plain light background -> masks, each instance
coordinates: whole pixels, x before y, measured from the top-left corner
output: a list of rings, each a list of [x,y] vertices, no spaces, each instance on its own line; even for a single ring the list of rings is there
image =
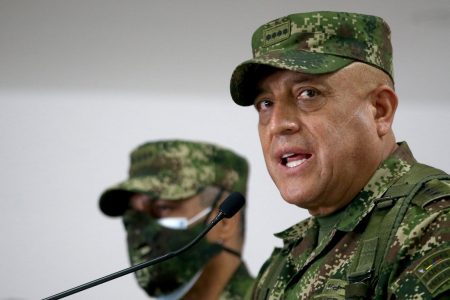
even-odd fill
[[[450,73],[450,2],[446,0],[359,1],[270,1],[266,0],[238,1],[168,1],[45,0],[27,1],[0,0],[0,254],[0,300],[40,299],[129,266],[121,219],[104,217],[98,209],[98,197],[105,188],[126,178],[129,152],[141,143],[156,139],[179,138],[213,142],[241,153],[251,164],[248,199],[247,238],[244,255],[252,273],[256,273],[275,245],[281,244],[272,234],[308,217],[307,211],[284,203],[266,171],[257,135],[257,116],[253,109],[235,106],[229,95],[229,78],[235,66],[251,56],[250,41],[252,32],[262,23],[291,13],[318,10],[343,10],[380,15],[391,25],[393,39],[395,78],[400,104],[394,125],[398,140],[407,140],[418,160],[450,171],[449,143]],[[131,274],[69,297],[69,299],[146,299]]]

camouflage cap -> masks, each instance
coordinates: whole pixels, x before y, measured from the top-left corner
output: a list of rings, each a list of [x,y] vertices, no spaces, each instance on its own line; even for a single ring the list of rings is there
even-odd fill
[[[212,144],[179,140],[165,140],[145,143],[133,150],[130,157],[129,179],[104,191],[99,200],[100,209],[106,214],[112,216],[122,215],[128,207],[128,201],[130,196],[135,193],[144,193],[155,199],[180,200],[194,196],[202,189],[207,186],[215,186],[223,188],[229,191],[236,191],[246,195],[248,171],[249,167],[246,159],[231,151]]]
[[[393,79],[392,54],[392,48],[390,40],[390,28],[384,20],[375,16],[354,13],[340,12],[318,11],[313,12],[293,14],[274,20],[263,25],[254,32],[252,42],[253,59],[248,60],[239,65],[234,71],[231,78],[230,89],[233,100],[238,104],[244,106],[252,105],[255,97],[255,84],[254,73],[261,64],[309,74],[321,74],[333,72],[342,68],[355,61],[366,63],[381,69]]]

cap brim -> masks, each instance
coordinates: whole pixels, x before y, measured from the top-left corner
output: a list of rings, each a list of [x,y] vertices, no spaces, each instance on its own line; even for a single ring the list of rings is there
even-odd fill
[[[129,199],[132,195],[137,193],[142,194],[146,194],[156,199],[175,200],[185,199],[193,196],[198,193],[199,187],[195,186],[181,188],[182,185],[178,182],[175,182],[162,184],[158,178],[151,176],[144,176],[142,177],[132,178],[116,185],[108,189],[100,195],[99,206],[101,211],[108,216],[122,216],[129,207]]]
[[[236,67],[231,77],[230,86],[230,90],[232,98],[236,104],[243,106],[253,105],[254,99],[256,96],[256,86],[261,78],[255,75],[257,70],[261,65],[270,66],[281,69],[296,71],[301,73],[310,74],[323,74],[333,72],[342,68],[354,62],[354,59],[327,54],[294,50],[290,51],[275,51],[262,55],[257,58],[248,60]]]
[[[129,199],[133,193],[129,191],[123,190],[117,190],[111,189],[113,190],[108,190],[103,193],[100,198],[99,203],[99,207],[102,212],[108,216],[115,217],[123,215],[129,207]]]

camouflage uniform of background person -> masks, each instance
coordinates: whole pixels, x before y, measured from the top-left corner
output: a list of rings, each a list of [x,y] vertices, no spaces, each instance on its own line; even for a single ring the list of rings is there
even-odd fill
[[[129,171],[129,179],[108,189],[101,195],[99,204],[102,211],[108,216],[121,216],[127,233],[129,255],[132,265],[140,263],[178,249],[186,245],[200,233],[218,212],[218,205],[233,191],[246,194],[248,171],[248,164],[245,159],[231,151],[212,144],[178,140],[165,140],[146,143],[136,148],[131,154],[131,163]],[[232,218],[222,220],[197,244],[185,253],[162,263],[136,271],[136,277],[139,284],[149,296],[159,299],[227,299],[238,300],[243,298],[253,282],[245,264],[241,259],[245,230],[244,209]]]
[[[268,171],[285,201],[308,210],[313,216],[276,235],[283,240],[283,247],[275,249],[260,271],[253,290],[251,299],[414,299],[449,298],[450,278],[450,177],[442,171],[416,162],[405,142],[396,143],[392,125],[398,101],[393,82],[392,55],[389,26],[380,18],[362,14],[331,12],[310,12],[290,15],[270,22],[257,29],[252,38],[253,58],[239,65],[232,74],[230,89],[233,100],[241,106],[254,105],[259,115],[258,129]]]

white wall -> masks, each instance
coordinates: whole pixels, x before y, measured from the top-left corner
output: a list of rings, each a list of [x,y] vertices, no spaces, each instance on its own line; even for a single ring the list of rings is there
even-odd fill
[[[345,6],[334,0],[312,5],[310,1],[196,1],[143,1],[96,1],[0,1],[0,228],[2,243],[0,254],[0,299],[35,299],[45,297],[128,266],[124,232],[120,220],[103,216],[97,208],[98,195],[108,186],[124,179],[127,173],[129,151],[143,142],[161,138],[184,138],[215,142],[241,152],[252,163],[248,199],[248,235],[244,255],[254,275],[277,241],[271,234],[307,217],[306,211],[284,203],[266,172],[256,132],[256,115],[252,108],[242,108],[233,104],[228,94],[228,81],[232,69],[250,55],[249,41],[252,31],[263,22],[292,12],[320,9],[351,10],[384,16],[392,26],[396,83],[401,102],[395,124],[398,140],[407,140],[417,159],[450,172],[449,142],[450,64],[448,58],[450,47],[450,7],[447,1],[434,1],[430,4],[420,1],[379,1],[374,3],[347,0]],[[69,299],[147,299],[129,274],[122,278],[74,295]]]

